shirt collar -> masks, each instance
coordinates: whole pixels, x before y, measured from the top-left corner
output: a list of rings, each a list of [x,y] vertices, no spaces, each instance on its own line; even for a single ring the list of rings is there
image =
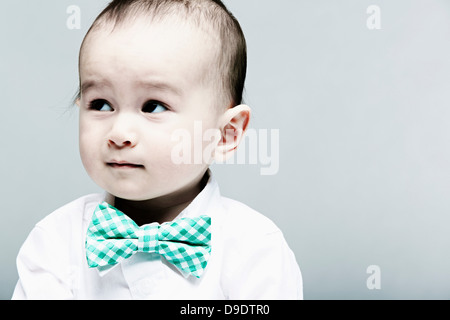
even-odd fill
[[[174,220],[186,217],[193,217],[203,215],[211,215],[210,210],[211,205],[220,197],[219,187],[216,181],[213,177],[209,168],[206,173],[209,177],[207,183],[203,189],[194,199]]]

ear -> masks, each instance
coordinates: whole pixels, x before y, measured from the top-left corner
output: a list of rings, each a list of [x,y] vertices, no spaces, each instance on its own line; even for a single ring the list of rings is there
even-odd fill
[[[217,162],[224,162],[233,155],[241,141],[249,124],[251,113],[251,109],[246,105],[239,105],[227,110],[222,116],[220,121],[221,139],[216,148],[214,157]]]

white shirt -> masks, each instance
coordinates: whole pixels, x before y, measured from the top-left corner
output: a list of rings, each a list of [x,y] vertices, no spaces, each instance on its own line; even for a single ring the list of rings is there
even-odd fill
[[[241,203],[221,196],[216,182],[211,176],[206,186],[191,203],[177,218],[210,215],[212,222],[212,229],[211,255],[204,273],[200,279],[193,276],[184,277],[178,269],[156,253],[137,253],[114,267],[101,271],[88,267],[85,254],[86,233],[95,207],[105,199],[106,194],[93,194],[82,197],[60,208],[45,218],[36,225],[21,248],[17,258],[19,278],[12,299],[178,299],[182,300],[205,299],[303,299],[301,273],[293,253],[288,246],[281,232],[272,221]]]

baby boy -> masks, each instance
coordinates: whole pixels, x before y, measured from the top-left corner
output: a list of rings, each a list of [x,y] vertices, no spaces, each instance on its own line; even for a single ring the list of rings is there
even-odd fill
[[[17,260],[19,278],[12,299],[302,299],[302,279],[298,265],[281,232],[270,220],[241,203],[222,196],[209,168],[211,161],[227,159],[234,153],[248,126],[251,110],[241,102],[246,74],[246,42],[239,23],[220,0],[113,0],[96,19],[82,43],[79,60],[80,90],[76,101],[80,115],[79,135],[81,159],[88,174],[105,192],[82,197],[58,209],[37,224],[21,248]],[[193,141],[202,141],[202,160],[181,164],[173,159],[175,144],[172,133],[181,129],[190,134]],[[213,149],[203,135],[207,131],[212,132]],[[201,138],[194,128],[199,121],[202,126]]]

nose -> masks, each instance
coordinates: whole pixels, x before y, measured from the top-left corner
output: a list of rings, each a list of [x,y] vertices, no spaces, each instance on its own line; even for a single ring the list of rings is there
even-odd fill
[[[109,139],[108,142],[108,146],[113,147],[120,149],[125,147],[129,147],[131,148],[135,146],[135,145],[132,141],[128,140],[113,138],[115,139]]]
[[[107,142],[109,147],[121,149],[127,147],[132,148],[136,146],[137,142],[137,136],[135,128],[133,127],[133,123],[130,118],[123,117],[116,120],[108,135]]]

